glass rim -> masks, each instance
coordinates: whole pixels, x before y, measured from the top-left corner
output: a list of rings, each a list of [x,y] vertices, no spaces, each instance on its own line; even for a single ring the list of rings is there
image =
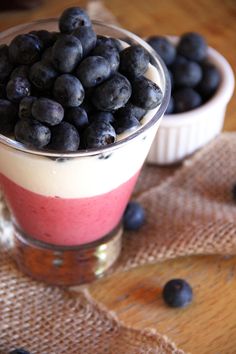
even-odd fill
[[[23,144],[0,133],[0,143],[16,150],[29,154],[54,158],[70,158],[92,156],[105,153],[108,153],[120,147],[146,132],[150,128],[162,117],[168,105],[171,89],[171,85],[168,70],[160,56],[158,55],[150,45],[137,35],[127,30],[112,24],[107,24],[98,20],[92,20],[92,25],[102,26],[103,28],[112,29],[120,33],[124,36],[134,40],[147,50],[152,57],[159,68],[162,79],[164,78],[164,83],[163,98],[158,109],[151,119],[137,130],[120,140],[100,148],[83,149],[73,152],[59,152],[48,150],[38,150],[33,148],[27,147]],[[8,28],[0,33],[0,40],[5,37],[15,33],[15,32],[33,25],[48,23],[53,22],[58,22],[58,18],[47,18],[25,23]]]

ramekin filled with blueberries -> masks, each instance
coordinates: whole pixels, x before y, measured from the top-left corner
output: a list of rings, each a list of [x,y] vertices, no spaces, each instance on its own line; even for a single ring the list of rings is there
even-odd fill
[[[234,88],[234,74],[227,60],[218,52],[214,49],[208,46],[206,40],[202,35],[192,32],[188,32],[179,37],[169,36],[150,36],[147,41],[159,55],[165,63],[169,71],[172,86],[170,102],[148,156],[148,162],[163,165],[178,163],[195,152],[216,137],[221,131],[223,127],[226,108],[229,101],[232,96]]]

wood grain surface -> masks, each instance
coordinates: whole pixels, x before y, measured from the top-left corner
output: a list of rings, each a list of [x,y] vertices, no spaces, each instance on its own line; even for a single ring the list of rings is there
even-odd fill
[[[126,324],[136,328],[154,328],[170,337],[178,345],[183,349],[194,354],[236,354],[236,258],[234,257],[228,259],[217,256],[207,257],[194,257],[178,259],[150,266],[144,266],[131,271],[98,281],[90,286],[90,291],[95,298],[117,314],[118,318]],[[228,60],[234,69],[236,66],[236,0],[200,0],[196,1],[182,0],[104,0],[104,4],[114,14],[121,25],[143,37],[154,34],[180,34],[187,31],[196,31],[202,33],[207,39],[208,43],[222,53]],[[16,24],[42,18],[60,15],[61,10],[69,6],[84,5],[86,1],[52,0],[44,0],[43,5],[31,11],[5,12],[0,14],[0,31]],[[161,295],[161,290],[165,282],[174,277],[183,277],[191,283],[194,293],[194,301],[190,306],[182,310],[169,309],[164,305]],[[228,131],[236,130],[236,97],[235,93],[227,109],[224,129]]]

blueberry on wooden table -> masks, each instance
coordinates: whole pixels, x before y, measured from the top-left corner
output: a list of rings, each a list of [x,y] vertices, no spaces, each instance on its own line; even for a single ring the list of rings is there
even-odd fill
[[[184,307],[188,305],[192,300],[193,294],[191,286],[183,279],[172,279],[166,283],[163,289],[163,298],[166,303],[168,306],[177,308],[180,307]]]
[[[123,217],[123,221],[124,229],[127,230],[133,230],[133,231],[137,230],[144,224],[145,220],[145,213],[144,209],[138,202],[132,201],[130,202],[129,202],[124,213]]]

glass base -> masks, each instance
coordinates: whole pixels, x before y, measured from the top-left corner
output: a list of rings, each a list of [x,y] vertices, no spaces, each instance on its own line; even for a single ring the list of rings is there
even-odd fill
[[[121,249],[122,234],[123,230],[121,225],[120,225],[106,236],[94,242],[88,244],[77,246],[63,246],[48,244],[34,239],[22,233],[19,229],[15,228],[13,247],[13,255],[20,269],[25,273],[34,279],[48,283],[52,285],[60,285],[62,286],[77,285],[90,282],[106,274],[116,261],[120,253]]]

